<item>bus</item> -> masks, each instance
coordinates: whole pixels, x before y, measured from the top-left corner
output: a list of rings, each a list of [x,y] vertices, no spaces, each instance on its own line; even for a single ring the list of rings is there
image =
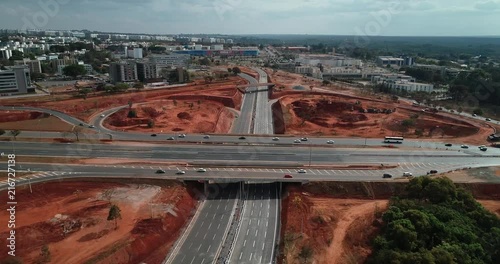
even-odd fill
[[[384,143],[402,143],[404,139],[403,137],[388,137],[386,136],[384,140]]]

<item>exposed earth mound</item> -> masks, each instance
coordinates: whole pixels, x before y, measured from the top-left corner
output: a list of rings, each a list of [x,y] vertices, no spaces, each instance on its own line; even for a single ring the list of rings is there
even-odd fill
[[[36,263],[42,261],[41,252],[42,246],[47,246],[50,253],[50,263],[161,263],[177,238],[184,223],[193,212],[195,202],[186,188],[176,183],[167,182],[162,186],[91,182],[56,182],[34,185],[32,194],[25,188],[16,190],[19,206],[16,211],[16,256],[25,263]],[[107,220],[111,204],[117,205],[121,211],[121,218],[115,222]],[[0,219],[8,219],[7,205],[1,205]],[[0,232],[2,237],[7,237],[7,225],[1,225]],[[7,256],[7,246],[0,249],[1,260]]]
[[[367,100],[350,96],[306,92],[301,94],[294,93],[281,97],[279,101],[281,105],[286,134],[296,134],[327,135],[357,137],[379,138],[389,135],[402,135],[406,137],[421,138],[454,138],[472,136],[481,131],[481,127],[472,122],[461,120],[457,118],[439,113],[423,112],[419,109],[400,104],[396,102],[386,102],[379,100]]]
[[[112,115],[105,120],[105,124],[109,129],[119,130],[149,132],[167,132],[204,133],[227,133],[230,129],[233,118],[232,113],[222,104],[211,101],[195,100],[161,100],[154,102],[134,105],[130,108],[124,109]]]

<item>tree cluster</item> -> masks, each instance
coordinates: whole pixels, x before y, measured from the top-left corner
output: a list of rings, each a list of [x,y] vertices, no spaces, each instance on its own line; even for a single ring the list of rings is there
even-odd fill
[[[373,240],[374,251],[367,263],[399,263],[403,264],[426,263],[444,264],[455,263],[500,263],[500,219],[486,210],[466,191],[455,186],[451,180],[444,178],[419,177],[411,180],[406,189],[406,194],[400,198],[396,197],[391,200],[389,209],[382,217],[384,222],[381,234]]]

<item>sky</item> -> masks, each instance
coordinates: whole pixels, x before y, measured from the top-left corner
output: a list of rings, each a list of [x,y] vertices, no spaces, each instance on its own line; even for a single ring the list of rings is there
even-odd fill
[[[280,34],[398,36],[500,36],[500,0],[435,0],[431,1],[423,0],[0,0],[0,28],[13,29],[33,28],[42,29],[73,30],[84,29],[96,31],[130,33],[165,34]]]

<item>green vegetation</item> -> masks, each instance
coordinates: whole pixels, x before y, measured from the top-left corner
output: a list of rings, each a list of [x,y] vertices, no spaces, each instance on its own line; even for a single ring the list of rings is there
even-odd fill
[[[74,78],[75,78],[80,75],[85,75],[87,72],[83,65],[73,64],[74,65],[70,65],[63,68],[63,71],[64,75],[73,77]]]
[[[121,212],[120,208],[116,205],[112,205],[110,208],[109,213],[107,219],[109,221],[110,221],[114,220],[115,224],[115,230],[117,227],[117,219],[122,219]]]
[[[38,258],[35,262],[37,264],[42,264],[49,263],[51,260],[51,254],[49,249],[47,245],[43,245],[45,246],[42,246],[40,254]]]
[[[455,186],[452,181],[446,178],[433,179],[429,177],[419,177],[411,180],[406,189],[406,194],[401,197],[395,197],[391,200],[389,210],[382,215],[384,223],[381,234],[373,240],[374,251],[367,263],[433,263],[437,264],[460,263],[500,263],[500,219],[486,210],[466,191]]]

